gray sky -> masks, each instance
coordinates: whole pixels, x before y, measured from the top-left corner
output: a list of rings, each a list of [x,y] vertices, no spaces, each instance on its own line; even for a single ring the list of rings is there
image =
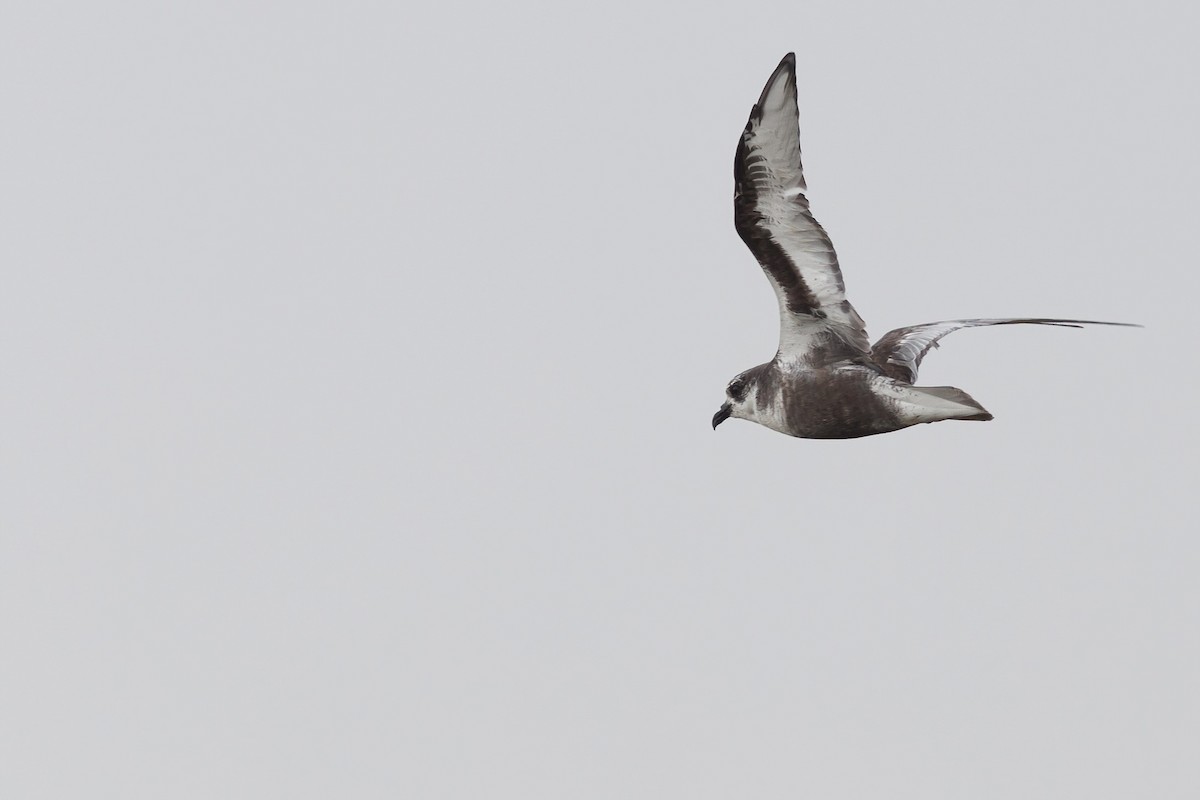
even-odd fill
[[[7,3],[0,26],[0,262],[0,622],[0,794],[7,798],[821,798],[1195,798],[1200,792],[1200,543],[1196,535],[1195,293],[1197,287],[1197,11],[1187,3],[1011,4],[600,3],[577,8],[518,0],[517,4]],[[945,423],[849,442],[798,441],[740,421],[709,429],[727,379],[773,354],[777,326],[771,290],[732,227],[732,161],[738,134],[767,76],[788,49],[798,52],[802,139],[813,210],[836,242],[851,298],[876,337],[899,325],[965,316],[1048,315],[1145,322],[1146,330],[993,329],[957,332],[924,365],[921,383],[964,387],[997,416],[989,424]]]

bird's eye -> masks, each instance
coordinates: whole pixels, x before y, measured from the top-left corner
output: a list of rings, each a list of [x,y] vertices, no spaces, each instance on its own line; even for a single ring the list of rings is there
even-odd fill
[[[727,386],[727,394],[732,397],[740,399],[745,387],[745,382],[741,379],[736,379]]]

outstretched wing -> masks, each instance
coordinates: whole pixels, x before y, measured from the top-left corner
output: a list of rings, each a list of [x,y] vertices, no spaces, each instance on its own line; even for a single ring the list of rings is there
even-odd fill
[[[962,328],[1017,324],[1032,324],[1079,328],[1085,325],[1106,325],[1132,327],[1142,327],[1137,324],[1083,320],[1036,318],[1005,318],[1001,319],[979,319],[957,320],[929,323],[897,329],[886,334],[872,347],[871,358],[891,377],[897,380],[912,383],[916,380],[919,367],[924,356],[945,336]]]
[[[800,153],[794,54],[789,53],[780,63],[763,90],[739,142],[735,162],[735,223],[738,233],[760,263],[777,295],[780,313],[780,354],[818,364],[868,354],[869,342],[862,319],[846,299],[843,281],[832,241],[810,212]]]

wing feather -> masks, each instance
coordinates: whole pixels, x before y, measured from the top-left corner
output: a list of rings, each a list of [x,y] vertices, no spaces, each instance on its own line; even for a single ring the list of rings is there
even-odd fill
[[[1103,325],[1133,327],[1142,327],[1136,324],[1085,320],[1042,318],[1002,318],[998,319],[970,319],[935,322],[901,328],[888,332],[872,347],[871,357],[891,378],[909,383],[915,382],[920,364],[929,351],[937,346],[938,341],[952,332],[971,327],[1019,324],[1031,324],[1078,328],[1087,325]]]
[[[786,55],[765,86],[739,142],[735,163],[735,223],[738,233],[760,263],[778,297],[780,317],[780,354],[814,363],[825,363],[868,354],[869,344],[864,323],[845,296],[844,283],[832,241],[810,211],[800,152],[794,53]]]

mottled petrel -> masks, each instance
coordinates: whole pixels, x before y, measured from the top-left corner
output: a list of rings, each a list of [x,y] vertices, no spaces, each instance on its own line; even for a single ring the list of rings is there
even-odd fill
[[[1084,325],[1127,325],[1123,323],[1041,318],[967,319],[922,324],[893,330],[871,346],[862,320],[848,300],[832,241],[810,212],[800,154],[794,54],[788,53],[768,80],[743,132],[736,151],[734,204],[736,230],[760,263],[778,298],[781,340],[774,359],[738,374],[727,386],[725,402],[711,420],[714,428],[729,417],[749,420],[785,434],[806,438],[853,438],[899,430],[912,425],[952,419],[987,421],[994,417],[961,388],[913,386],[921,360],[942,337],[962,328],[997,325],[1030,324],[1076,327]]]

